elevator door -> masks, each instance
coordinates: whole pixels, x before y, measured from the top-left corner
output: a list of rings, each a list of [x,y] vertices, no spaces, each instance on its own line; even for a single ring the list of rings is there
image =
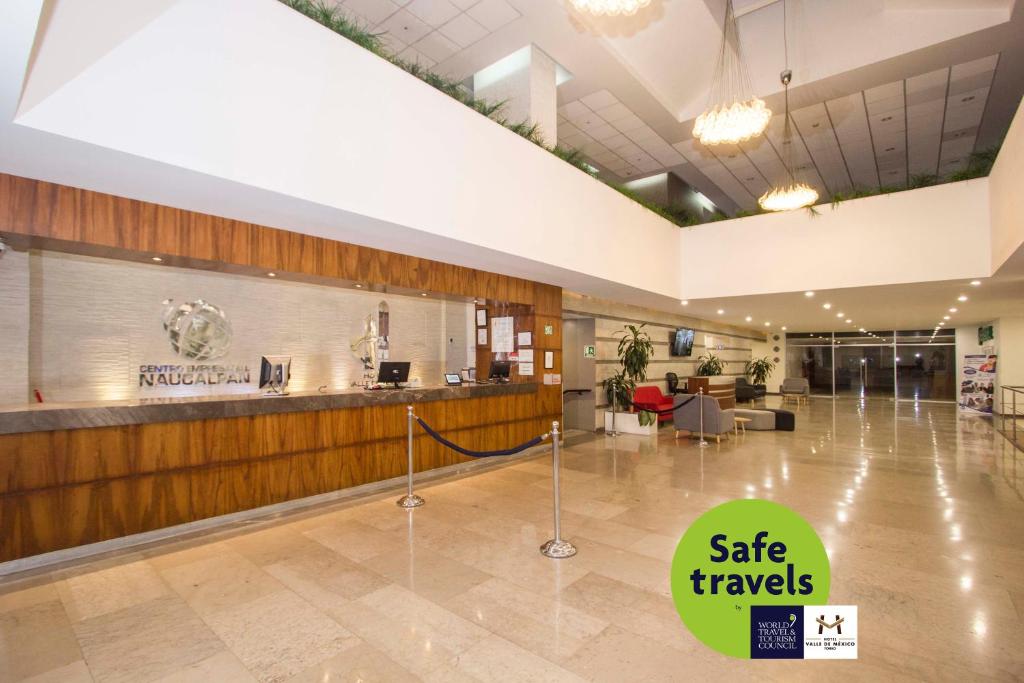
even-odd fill
[[[596,407],[595,395],[596,373],[595,358],[585,357],[584,351],[586,347],[595,345],[595,321],[591,318],[572,318],[563,320],[562,334],[563,340],[563,370],[562,374],[563,402],[563,417],[566,429],[576,429],[588,431],[596,431]]]

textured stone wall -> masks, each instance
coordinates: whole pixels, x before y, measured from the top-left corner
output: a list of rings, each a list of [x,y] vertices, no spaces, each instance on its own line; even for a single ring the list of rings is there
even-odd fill
[[[231,351],[215,363],[249,365],[255,383],[262,355],[292,356],[291,391],[315,390],[319,387],[344,388],[361,378],[362,366],[349,349],[352,341],[363,334],[363,318],[376,313],[380,300],[390,306],[390,359],[412,361],[411,378],[430,384],[442,384],[448,346],[464,349],[453,361],[456,370],[465,363],[466,322],[472,316],[472,304],[361,291],[171,267],[150,263],[134,263],[46,252],[35,252],[0,262],[0,337],[4,350],[0,365],[0,387],[5,402],[23,402],[30,389],[39,387],[47,401],[115,400],[150,396],[216,394],[254,390],[254,385],[139,389],[139,365],[196,362],[175,355],[160,322],[164,300],[171,299],[177,304],[201,298],[224,310],[234,330]]]

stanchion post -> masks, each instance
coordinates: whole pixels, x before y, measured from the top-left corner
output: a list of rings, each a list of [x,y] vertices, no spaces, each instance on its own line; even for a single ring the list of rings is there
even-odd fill
[[[1012,408],[1013,430],[1013,438],[1012,440],[1014,444],[1017,444],[1017,417],[1016,396],[1017,392],[1012,390]]]
[[[407,494],[399,499],[396,503],[399,507],[410,509],[424,505],[424,499],[413,493],[413,474],[414,470],[413,455],[413,440],[414,410],[412,405],[407,405]]]
[[[613,385],[612,394],[612,430],[610,435],[615,438],[618,434],[616,428],[617,397],[617,385]]]
[[[703,418],[703,404],[704,406],[703,398],[704,396],[703,387],[699,387],[698,395],[699,407],[700,435],[700,439],[698,443],[699,447],[704,448],[711,445],[705,440]]]
[[[574,556],[578,552],[575,546],[561,538],[560,519],[560,489],[559,480],[560,460],[559,455],[560,443],[559,423],[555,420],[552,424],[551,436],[552,440],[553,484],[554,516],[554,539],[548,541],[540,547],[540,552],[547,557],[555,559],[562,559]]]

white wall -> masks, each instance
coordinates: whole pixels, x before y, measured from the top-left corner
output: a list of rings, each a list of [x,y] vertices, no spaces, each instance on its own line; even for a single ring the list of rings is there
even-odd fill
[[[536,279],[549,282],[565,271],[675,297],[678,291],[677,228],[575,168],[369,52],[274,0],[180,0],[90,64],[79,64],[78,44],[87,42],[79,26],[118,21],[123,0],[95,0],[89,3],[58,2],[55,20],[36,57],[26,91],[35,93],[35,74],[75,73],[72,79],[43,98],[28,98],[36,106],[18,111],[18,126],[41,130],[206,175],[210,179],[223,179],[271,193],[275,200],[262,215],[292,216],[285,228],[435,258],[443,251],[446,261],[520,275],[528,265]],[[609,247],[626,233],[652,253],[670,255],[661,259],[625,260]],[[396,199],[395,173],[409,180]]]
[[[775,369],[769,376],[766,382],[766,388],[769,393],[778,393],[783,379],[787,377],[786,354],[786,340],[785,333],[777,332],[771,334],[765,342],[755,341],[751,343],[751,358],[758,358],[767,357],[772,360],[778,359]],[[776,335],[780,336],[778,340],[772,339]],[[773,350],[777,347],[778,351]]]
[[[1024,242],[1024,172],[1024,107],[1019,107],[1003,143],[1000,153],[989,177],[989,195],[991,207],[992,255],[992,271],[997,270]]]
[[[817,206],[820,215],[813,217],[802,211],[767,214],[687,228],[682,233],[680,253],[684,298],[720,297],[917,282],[989,276],[990,270],[988,179],[974,180],[842,202],[834,211],[829,205]],[[724,261],[746,265],[741,274],[722,265]]]
[[[997,363],[997,396],[1001,396],[1000,386],[1024,386],[1024,317],[1007,317],[998,320],[997,339],[999,343],[998,349],[999,357]],[[1024,413],[1024,404],[1018,395],[1017,405],[1019,413]],[[1001,410],[1000,403],[996,402],[997,410]],[[1009,412],[1010,407],[1006,406],[1003,412]]]
[[[997,412],[1003,412],[1001,386],[1024,386],[1024,317],[1006,317],[987,322],[956,328],[957,380],[957,387],[962,377],[963,355],[986,353],[986,348],[978,344],[978,328],[989,325],[993,327],[994,339],[985,345],[994,349],[998,357],[997,364],[996,390],[994,397],[994,407]],[[1018,398],[1018,410],[1024,412],[1024,403]],[[1009,413],[1010,407],[1006,406],[1005,411]]]

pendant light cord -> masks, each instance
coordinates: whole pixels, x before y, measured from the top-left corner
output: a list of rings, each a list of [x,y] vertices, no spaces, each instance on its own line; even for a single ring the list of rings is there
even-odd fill
[[[784,86],[784,120],[783,143],[785,147],[783,158],[783,163],[787,172],[791,185],[795,184],[792,144],[792,131],[789,110],[789,99],[788,92],[791,76],[788,54],[788,35],[787,0],[782,0],[783,8],[784,68],[782,81]],[[787,72],[790,76],[786,77]]]

